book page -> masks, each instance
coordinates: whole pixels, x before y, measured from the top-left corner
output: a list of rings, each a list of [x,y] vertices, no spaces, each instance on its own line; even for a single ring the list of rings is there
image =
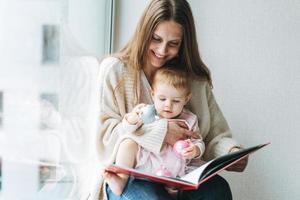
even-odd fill
[[[201,178],[205,178],[204,179],[215,174],[236,162],[242,158],[248,155],[269,144],[270,143],[265,143],[267,144],[258,145],[244,149],[243,149],[239,151],[227,154],[214,159],[210,161],[198,168],[180,178],[181,180],[188,181],[194,184],[198,184],[200,179]],[[209,167],[207,166],[210,165]]]
[[[198,184],[199,180],[199,177],[200,179],[202,173],[204,170],[204,169],[214,160],[210,161],[206,163],[198,168],[187,174],[180,178],[181,179],[185,181],[186,181],[190,182],[194,184]]]

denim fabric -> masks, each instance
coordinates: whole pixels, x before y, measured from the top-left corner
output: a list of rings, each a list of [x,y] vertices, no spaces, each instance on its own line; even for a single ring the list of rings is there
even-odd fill
[[[107,185],[107,194],[109,200],[173,200],[175,199],[168,194],[163,185],[158,184],[151,182],[130,177],[126,186],[121,196],[116,196]],[[177,200],[232,200],[232,196],[230,188],[226,180],[221,177],[217,175],[206,182],[202,184],[198,190],[188,191],[180,191],[178,194]]]
[[[131,177],[128,180],[127,186],[124,189],[123,193],[119,196],[115,195],[111,190],[107,184],[107,190],[108,200],[168,200],[172,199],[172,198],[165,189],[163,185],[158,184],[144,180],[138,179]]]
[[[178,195],[178,199],[181,200],[232,200],[232,194],[229,185],[225,179],[220,176],[216,175],[201,185],[198,190],[184,191],[180,191]]]

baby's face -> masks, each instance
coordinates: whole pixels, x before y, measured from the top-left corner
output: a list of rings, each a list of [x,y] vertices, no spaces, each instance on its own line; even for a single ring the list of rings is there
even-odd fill
[[[162,83],[160,84],[156,84],[155,88],[153,88],[152,96],[156,110],[158,114],[160,117],[169,119],[177,117],[182,111],[184,106],[187,102],[188,97],[186,97],[186,91],[183,89],[176,89],[176,88],[172,86],[167,84]]]

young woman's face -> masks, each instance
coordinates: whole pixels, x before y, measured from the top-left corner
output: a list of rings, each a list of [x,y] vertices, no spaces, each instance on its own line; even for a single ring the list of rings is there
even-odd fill
[[[171,85],[166,84],[164,83],[160,83],[162,84],[157,84],[156,86],[151,93],[153,101],[154,101],[154,105],[159,116],[163,118],[171,119],[177,117],[182,112],[184,105],[188,102],[188,98],[184,89],[177,89]]]
[[[151,39],[151,41],[147,51],[147,58],[146,67],[151,68],[159,68],[163,66],[166,62],[176,57],[179,51],[183,35],[181,25],[173,21],[164,21],[159,24],[155,30]]]

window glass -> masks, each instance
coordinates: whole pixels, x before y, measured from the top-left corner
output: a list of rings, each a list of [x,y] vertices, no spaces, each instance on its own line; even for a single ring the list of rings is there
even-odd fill
[[[0,199],[87,199],[80,186],[83,177],[80,171],[89,171],[88,167],[91,163],[91,146],[96,129],[97,81],[98,59],[110,51],[113,0],[0,0],[0,158]]]
[[[3,93],[4,92],[0,91],[0,130],[3,125]]]

